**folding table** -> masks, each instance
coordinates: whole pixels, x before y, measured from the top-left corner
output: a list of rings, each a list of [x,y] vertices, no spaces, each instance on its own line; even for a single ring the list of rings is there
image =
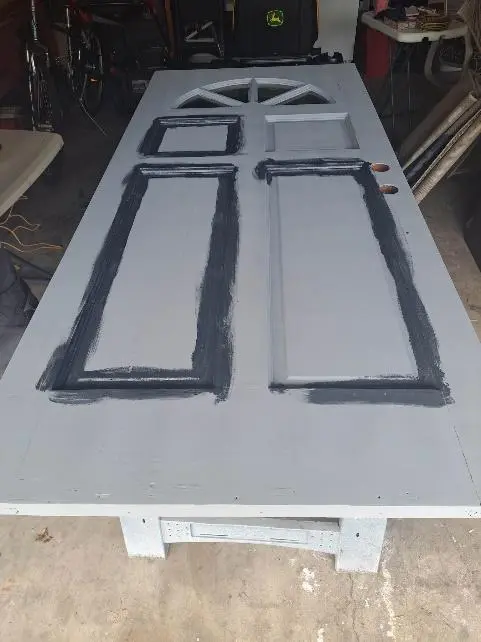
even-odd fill
[[[404,54],[406,63],[408,110],[410,115],[412,108],[411,75],[410,61],[414,46],[424,42],[431,43],[424,65],[424,73],[427,80],[435,85],[439,85],[439,81],[435,77],[432,70],[434,58],[441,41],[460,38],[465,38],[465,54],[463,69],[467,67],[472,54],[472,48],[467,25],[459,20],[453,19],[447,29],[439,31],[427,31],[419,29],[412,29],[404,30],[395,28],[376,18],[373,12],[364,12],[361,17],[361,22],[369,28],[384,34],[394,42],[396,47],[395,56],[392,55],[392,46],[389,47],[390,60],[389,69],[389,79],[391,110],[393,129],[395,129],[395,103],[393,73],[394,67]]]

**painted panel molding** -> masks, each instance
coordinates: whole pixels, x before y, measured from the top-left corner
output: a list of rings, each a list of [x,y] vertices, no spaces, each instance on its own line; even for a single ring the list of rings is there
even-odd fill
[[[359,159],[319,159],[291,161],[287,160],[276,161],[270,159],[260,163],[256,170],[257,176],[267,181],[271,194],[270,204],[271,228],[271,275],[286,275],[286,256],[282,257],[282,209],[278,189],[272,192],[276,179],[288,177],[292,181],[305,177],[329,178],[350,177],[356,182],[368,213],[373,234],[394,284],[397,299],[415,362],[414,374],[378,372],[376,377],[371,371],[364,376],[357,372],[355,377],[341,376],[329,379],[329,372],[323,371],[322,354],[317,355],[315,343],[321,341],[320,335],[312,334],[313,311],[311,305],[300,311],[293,310],[295,301],[286,299],[286,289],[279,279],[271,279],[271,334],[273,359],[271,389],[277,391],[298,388],[307,390],[309,402],[317,404],[355,402],[440,406],[450,402],[449,389],[441,369],[436,336],[427,313],[414,284],[409,261],[399,237],[391,211],[373,175],[369,164]],[[309,366],[309,349],[305,349],[304,359],[296,360],[307,367],[308,373],[289,369],[290,358],[294,362],[306,339],[311,339],[313,355]],[[301,291],[303,277],[310,277],[305,271],[297,270],[297,282],[291,290]],[[303,325],[290,330],[288,321],[294,317],[302,320]],[[339,338],[332,336],[330,342],[322,335],[322,343],[340,345]],[[342,216],[342,206],[328,213],[331,217]],[[299,263],[300,252],[289,257]],[[373,355],[380,347],[374,343],[371,347]],[[318,309],[313,313],[319,327],[322,316],[315,317]],[[326,208],[319,210],[319,217],[326,216]],[[320,199],[314,197],[307,203],[317,203]],[[315,367],[323,376],[313,376]],[[296,271],[296,264],[291,260],[292,270]],[[330,229],[321,221],[324,231]],[[386,310],[386,301],[379,309]],[[316,354],[320,359],[314,365]],[[350,234],[347,225],[344,233]]]
[[[95,264],[76,319],[67,341],[54,352],[37,386],[38,390],[52,390],[54,400],[73,403],[85,403],[103,397],[137,398],[150,397],[189,396],[209,392],[214,394],[219,401],[227,399],[232,373],[232,343],[230,325],[230,312],[237,260],[239,237],[238,209],[235,182],[236,168],[229,164],[193,165],[185,164],[158,165],[146,164],[136,166],[128,179],[119,207]],[[101,330],[103,313],[113,284],[119,270],[131,230],[150,181],[180,177],[215,180],[218,185],[213,214],[209,251],[200,290],[197,320],[197,334],[192,356],[191,368],[163,368],[161,362],[155,367],[140,364],[131,364],[121,367],[87,370],[86,365],[90,355],[95,352]]]

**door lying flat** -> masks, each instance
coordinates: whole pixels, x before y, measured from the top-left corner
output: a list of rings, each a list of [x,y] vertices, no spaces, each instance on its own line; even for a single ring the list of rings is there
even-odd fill
[[[113,158],[59,268],[0,385],[2,451],[0,455],[0,508],[4,511],[123,515],[142,507],[142,514],[182,516],[389,516],[474,514],[481,478],[479,411],[480,360],[478,342],[353,65],[317,67],[163,72],[155,75]],[[383,163],[384,173],[373,171],[370,163]],[[396,187],[383,194],[381,183]]]

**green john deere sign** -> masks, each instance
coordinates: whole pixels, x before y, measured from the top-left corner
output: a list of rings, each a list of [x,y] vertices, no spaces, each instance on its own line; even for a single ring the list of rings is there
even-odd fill
[[[266,22],[269,27],[281,27],[284,23],[284,11],[280,9],[271,9],[266,14]]]

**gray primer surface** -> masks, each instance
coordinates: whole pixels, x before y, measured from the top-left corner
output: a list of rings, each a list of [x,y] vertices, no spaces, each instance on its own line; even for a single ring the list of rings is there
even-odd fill
[[[164,517],[342,517],[355,518],[480,516],[481,472],[481,361],[478,341],[354,66],[353,65],[164,72],[155,74],[0,384],[0,513]],[[316,389],[286,390],[284,394],[272,394],[272,352],[283,350],[282,342],[271,336],[273,326],[284,321],[270,309],[272,287],[279,275],[270,271],[275,241],[270,233],[269,189],[253,172],[266,158],[270,118],[289,115],[299,121],[321,113],[327,117],[347,113],[360,148],[354,154],[364,163],[384,163],[391,169],[368,180],[396,185],[398,194],[383,196],[409,267],[409,275],[436,336],[440,370],[449,386],[451,402],[440,406],[400,403],[306,403],[306,396]],[[186,368],[197,341],[198,289],[203,284],[212,240],[209,212],[219,177],[198,179],[203,200],[199,205],[200,222],[189,213],[189,233],[177,234],[183,211],[176,200],[179,184],[163,199],[159,185],[174,185],[158,178],[142,202],[142,211],[137,218],[129,203],[140,201],[145,177],[139,176],[131,201],[126,201],[124,180],[143,161],[138,146],[156,118],[239,115],[243,122],[243,148],[233,155],[163,159],[159,166],[213,166],[235,169],[238,210],[238,250],[235,275],[216,274],[221,291],[232,277],[231,299],[223,297],[221,319],[229,324],[217,328],[210,337],[231,337],[231,374],[228,388],[222,384],[215,391],[181,396],[163,388],[96,389],[90,393],[102,398],[96,403],[77,403],[80,397],[89,402],[87,390],[52,390],[57,377],[47,378],[47,391],[36,388],[57,348],[83,336],[79,324],[95,266],[115,282],[107,307],[93,314],[98,341],[87,361],[107,370],[110,364],[129,369],[150,365],[171,369]],[[303,218],[328,240],[336,232],[336,243],[324,242],[322,254],[310,245],[301,264],[308,273],[328,274],[329,299],[346,315],[339,327],[357,324],[362,338],[372,313],[383,324],[403,328],[403,340],[384,354],[385,373],[394,374],[412,352],[398,294],[357,186],[348,200],[336,192],[337,219],[329,198],[323,199],[315,175],[298,196],[313,214]],[[266,105],[234,101],[211,110],[175,109],[178,98],[210,83],[239,81],[255,85],[257,77],[262,85],[278,78],[313,85],[334,101],[324,105]],[[296,363],[295,375],[332,380],[329,367],[323,369],[322,356],[332,365],[345,344],[345,336],[323,331],[322,305],[302,324],[309,338],[318,337],[315,354],[318,370]],[[116,260],[100,266],[98,259],[124,205],[123,216],[135,218],[135,225],[122,233],[129,238],[121,269],[114,276]],[[372,261],[390,287],[379,298],[375,282],[366,278],[363,288],[349,289],[348,271],[339,276],[344,252],[358,265],[369,266],[372,248],[380,247]],[[343,375],[374,371],[368,351],[351,342],[352,358],[343,352]],[[284,283],[284,310],[293,313],[292,295],[309,297],[310,291],[300,273]],[[322,157],[322,151],[296,149],[269,153],[276,162],[301,163]],[[175,314],[168,326],[175,329],[155,352],[164,299],[174,300]],[[125,325],[138,329],[128,340],[139,343],[139,349],[122,352],[124,337],[115,324],[121,314]],[[294,194],[281,214],[294,228],[297,211]],[[352,164],[352,150],[330,149],[328,158]],[[336,219],[354,223],[354,232],[344,238]],[[52,403],[51,397],[75,396],[76,404]],[[175,306],[176,287],[186,293],[187,302]],[[185,285],[176,271],[164,268],[184,264]],[[125,265],[136,265],[136,279],[129,278]],[[149,309],[148,320],[137,314],[143,302]],[[162,241],[162,262],[155,252],[155,242]],[[139,274],[145,274],[146,289],[138,290]],[[224,364],[227,359],[226,345],[218,345]],[[289,335],[291,355],[296,348],[295,335]],[[117,233],[116,261],[123,252]],[[78,352],[66,350],[64,356],[77,358]],[[352,218],[351,206],[363,215]],[[281,178],[285,187],[296,179]],[[158,279],[161,264],[166,278]],[[135,354],[147,356],[134,363]],[[228,256],[237,254],[232,244]]]

